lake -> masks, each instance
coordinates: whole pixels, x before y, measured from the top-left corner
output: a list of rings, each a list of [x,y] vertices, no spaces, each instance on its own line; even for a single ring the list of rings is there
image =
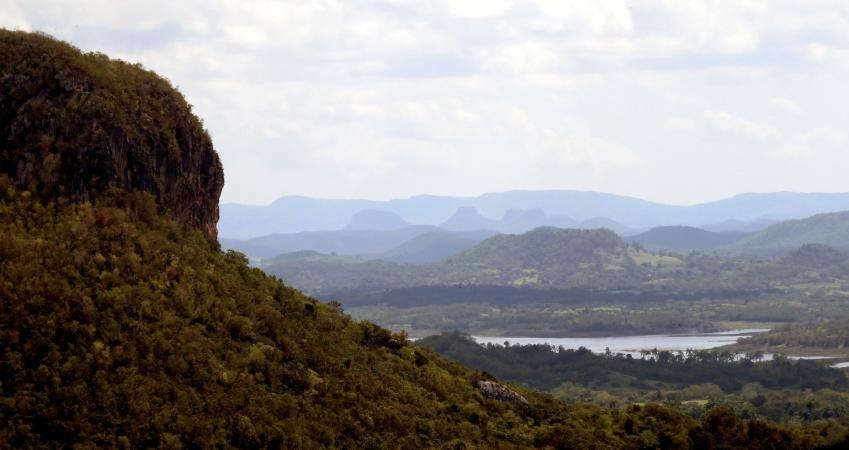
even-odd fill
[[[607,347],[614,353],[631,354],[636,357],[640,357],[640,350],[650,350],[654,349],[671,351],[698,350],[710,349],[736,343],[738,338],[749,337],[755,333],[768,331],[768,329],[745,329],[741,330],[714,333],[694,334],[672,334],[605,337],[565,338],[505,337],[472,336],[479,344],[503,344],[506,340],[511,344],[547,344],[556,347],[561,346],[567,349],[577,349],[583,346],[595,353],[604,353]]]

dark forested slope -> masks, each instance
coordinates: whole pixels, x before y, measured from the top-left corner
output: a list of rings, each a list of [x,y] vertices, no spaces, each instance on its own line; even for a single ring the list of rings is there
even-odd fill
[[[218,199],[224,180],[220,162],[208,135],[184,98],[167,81],[137,65],[109,59],[105,55],[93,53],[83,54],[69,45],[38,34],[25,34],[0,30],[0,172],[8,175],[16,186],[48,201],[59,196],[80,201],[93,200],[109,196],[116,189],[150,192],[158,198],[158,207],[181,222],[202,228],[208,235],[215,237],[219,212]]]
[[[544,417],[566,415],[566,407],[546,398],[528,395],[529,406],[488,400],[474,387],[479,375],[420,350],[408,347],[403,339],[366,323],[355,323],[333,308],[301,295],[249,266],[237,253],[221,253],[202,234],[155,215],[130,214],[122,208],[67,204],[42,204],[25,192],[15,192],[6,178],[0,185],[0,299],[0,446],[66,445],[152,447],[265,447],[284,448],[341,447],[415,448],[453,440],[482,443],[503,438],[506,446],[527,446],[556,424]],[[135,210],[152,210],[151,198],[140,196]]]

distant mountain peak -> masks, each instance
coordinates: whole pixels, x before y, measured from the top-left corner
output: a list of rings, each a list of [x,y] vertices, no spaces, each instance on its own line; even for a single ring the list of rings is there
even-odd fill
[[[467,206],[463,206],[458,208],[454,214],[447,220],[440,225],[444,229],[455,231],[465,231],[492,228],[496,222],[481,215],[475,207]]]
[[[691,205],[671,205],[617,195],[586,191],[552,190],[516,190],[504,192],[491,192],[475,197],[422,195],[384,201],[344,199],[322,199],[302,197],[288,197],[266,207],[231,204],[223,204],[219,225],[223,237],[246,238],[275,233],[342,229],[348,224],[353,214],[368,209],[395,213],[411,224],[437,225],[442,223],[456,230],[484,228],[513,233],[523,232],[540,225],[552,225],[564,228],[592,228],[603,226],[624,234],[633,234],[634,230],[646,230],[652,227],[676,224],[701,227],[713,231],[758,231],[775,221],[808,217],[814,214],[849,209],[849,193],[749,193],[711,202]],[[593,218],[606,218],[605,223]]]
[[[387,211],[370,209],[357,212],[351,218],[351,220],[345,229],[352,230],[394,230],[404,228],[410,225],[397,214]]]

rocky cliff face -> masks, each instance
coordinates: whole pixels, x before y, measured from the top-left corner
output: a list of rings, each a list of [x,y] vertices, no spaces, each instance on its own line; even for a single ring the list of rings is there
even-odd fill
[[[201,229],[213,239],[217,236],[218,200],[224,181],[222,166],[207,133],[183,97],[165,80],[139,66],[111,59],[101,54],[84,54],[73,47],[44,35],[0,30],[0,172],[10,176],[18,188],[27,190],[47,201],[65,198],[75,201],[109,201],[125,192],[142,191],[155,195],[160,211],[181,222]]]

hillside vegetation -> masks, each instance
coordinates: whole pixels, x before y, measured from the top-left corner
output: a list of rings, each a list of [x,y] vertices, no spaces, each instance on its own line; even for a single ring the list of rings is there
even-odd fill
[[[831,423],[782,428],[759,421],[740,420],[727,410],[716,410],[698,422],[668,408],[653,406],[614,410],[569,405],[520,389],[528,404],[487,398],[477,387],[478,381],[493,379],[410,345],[404,339],[368,323],[352,321],[333,306],[315,302],[248,265],[238,253],[221,253],[202,233],[157,215],[151,196],[132,195],[124,208],[62,202],[43,204],[3,179],[0,183],[0,334],[3,350],[0,361],[0,447],[77,446],[89,447],[394,448],[459,447],[540,448],[635,448],[660,445],[669,448],[714,448],[730,442],[751,448],[809,448],[843,441],[847,432]]]
[[[458,255],[426,265],[413,266],[360,258],[325,255],[300,259],[285,256],[263,261],[263,269],[312,294],[321,295],[335,293],[341,289],[362,288],[390,288],[435,285],[491,285],[540,288],[568,288],[593,285],[595,289],[639,284],[655,273],[661,274],[682,268],[682,260],[678,257],[651,253],[627,243],[609,229],[589,230],[563,229],[542,227],[520,235],[497,235],[484,240]]]
[[[526,392],[532,406],[512,405],[486,399],[473,387],[480,375],[421,350],[407,347],[405,340],[366,323],[355,323],[335,309],[293,291],[248,265],[237,253],[221,253],[200,233],[155,215],[151,197],[133,196],[133,209],[152,213],[139,216],[121,208],[61,203],[44,205],[25,192],[17,192],[3,178],[0,203],[0,340],[4,345],[0,366],[0,444],[15,447],[69,444],[136,447],[217,446],[293,448],[330,447],[420,447],[453,440],[480,443],[503,439],[506,445],[528,445],[563,426],[544,418],[582,412]]]
[[[844,318],[818,323],[783,327],[739,341],[741,345],[753,348],[760,348],[778,350],[788,347],[806,347],[830,349],[849,349],[849,319]]]
[[[819,214],[806,219],[784,221],[771,226],[764,230],[749,236],[726,248],[727,252],[748,255],[775,255],[785,253],[806,244],[823,244],[843,250],[849,250],[849,211],[836,213]]]
[[[165,80],[139,66],[111,59],[100,53],[82,53],[67,44],[39,34],[25,34],[0,29],[0,173],[6,173],[17,188],[27,190],[46,202],[61,196],[78,201],[96,200],[110,196],[114,189],[149,192],[157,198],[157,208],[179,221],[203,229],[210,237],[215,238],[219,212],[217,200],[224,182],[221,164],[208,135],[184,98]]]
[[[740,232],[717,232],[707,231],[699,228],[682,226],[666,226],[654,228],[641,234],[628,237],[628,241],[640,244],[649,249],[658,250],[664,250],[679,253],[688,253],[692,251],[711,251],[723,246],[732,244],[746,237],[750,233]]]
[[[606,406],[624,406],[637,402],[663,402],[699,419],[717,404],[732,408],[738,415],[768,417],[775,421],[794,422],[833,419],[844,424],[849,423],[849,383],[844,371],[826,367],[814,361],[794,361],[779,355],[771,361],[760,361],[755,358],[739,357],[729,350],[708,350],[677,352],[652,350],[643,352],[644,358],[621,354],[595,354],[583,348],[575,349],[554,348],[547,345],[480,345],[467,336],[456,333],[448,333],[419,340],[416,345],[431,348],[441,354],[455,358],[469,366],[511,381],[546,391],[564,400],[589,402]]]

